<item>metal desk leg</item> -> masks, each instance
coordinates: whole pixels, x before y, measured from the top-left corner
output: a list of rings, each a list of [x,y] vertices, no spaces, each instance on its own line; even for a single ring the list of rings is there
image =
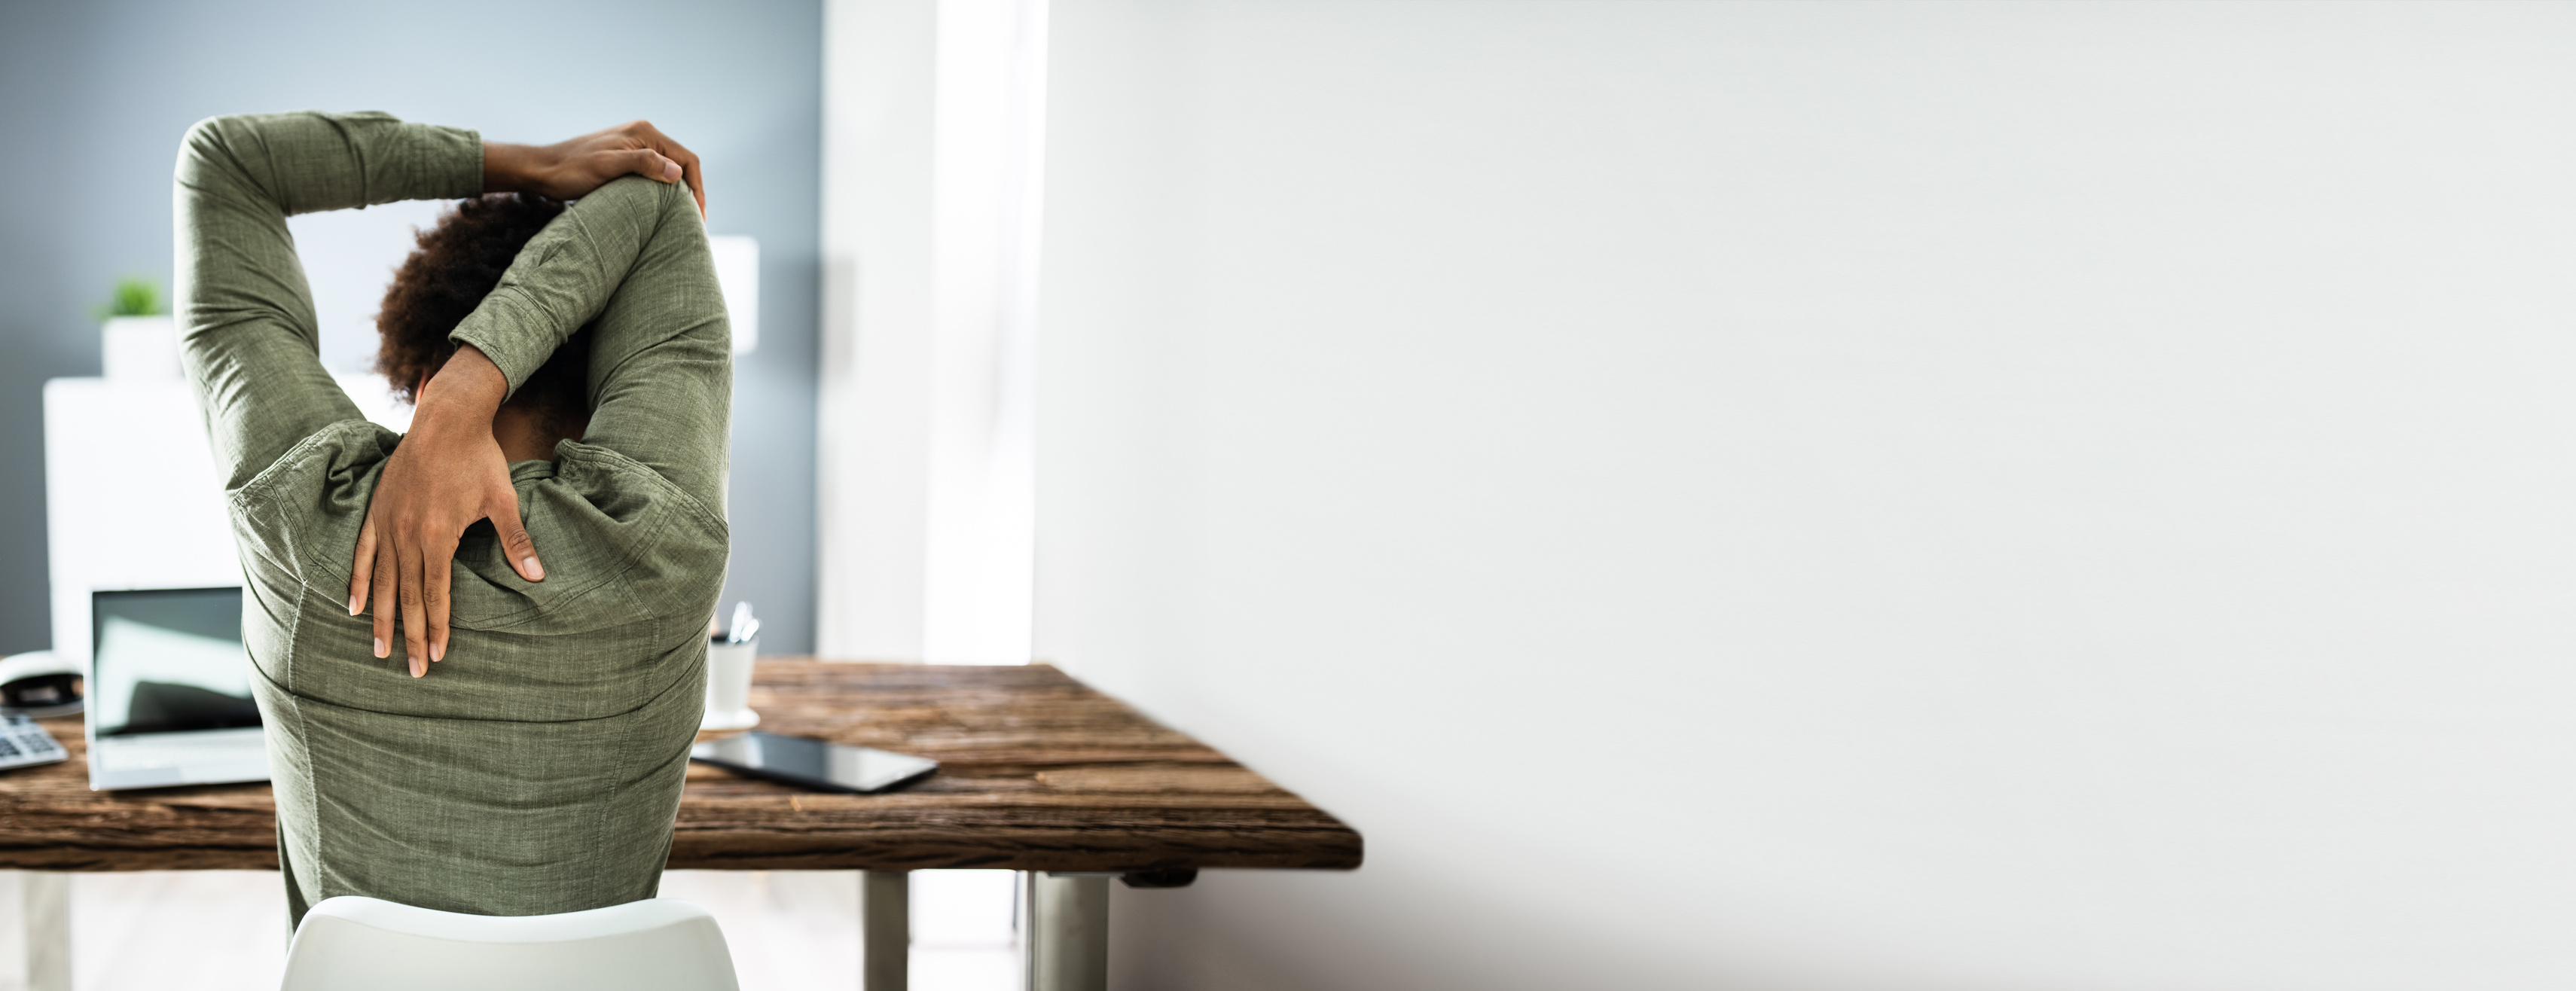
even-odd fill
[[[1064,874],[1027,872],[1021,902],[1026,914],[1022,928],[1026,980],[1029,991],[1107,991],[1109,883],[1114,874]]]
[[[909,889],[907,872],[869,870],[861,873],[862,991],[904,991],[908,986],[909,923]]]
[[[70,898],[68,875],[56,872],[22,871],[20,875],[23,888],[23,915],[25,930],[26,987],[31,991],[71,991]]]

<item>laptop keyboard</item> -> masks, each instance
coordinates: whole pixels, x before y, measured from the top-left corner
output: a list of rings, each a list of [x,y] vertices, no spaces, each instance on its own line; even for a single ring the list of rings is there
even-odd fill
[[[265,737],[259,728],[233,730],[202,731],[130,737],[110,737],[93,741],[92,764],[101,772],[118,772],[160,768],[265,761]]]
[[[68,754],[44,728],[25,715],[12,713],[0,717],[0,769],[64,761]]]

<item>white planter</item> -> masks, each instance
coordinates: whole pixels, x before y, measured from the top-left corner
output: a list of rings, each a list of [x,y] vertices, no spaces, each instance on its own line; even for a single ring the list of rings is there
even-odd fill
[[[102,375],[110,380],[177,380],[183,377],[174,319],[166,316],[111,317],[103,324]]]

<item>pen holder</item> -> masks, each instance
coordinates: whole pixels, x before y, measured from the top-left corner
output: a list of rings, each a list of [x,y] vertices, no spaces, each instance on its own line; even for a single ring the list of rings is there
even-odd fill
[[[756,639],[741,643],[711,642],[708,649],[705,708],[700,731],[746,729],[758,724],[761,717],[747,706],[757,643]]]

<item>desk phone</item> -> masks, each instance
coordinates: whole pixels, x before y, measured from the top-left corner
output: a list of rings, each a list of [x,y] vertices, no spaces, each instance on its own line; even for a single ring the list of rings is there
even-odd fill
[[[59,762],[67,759],[68,754],[43,727],[24,714],[10,713],[0,717],[0,769]]]

